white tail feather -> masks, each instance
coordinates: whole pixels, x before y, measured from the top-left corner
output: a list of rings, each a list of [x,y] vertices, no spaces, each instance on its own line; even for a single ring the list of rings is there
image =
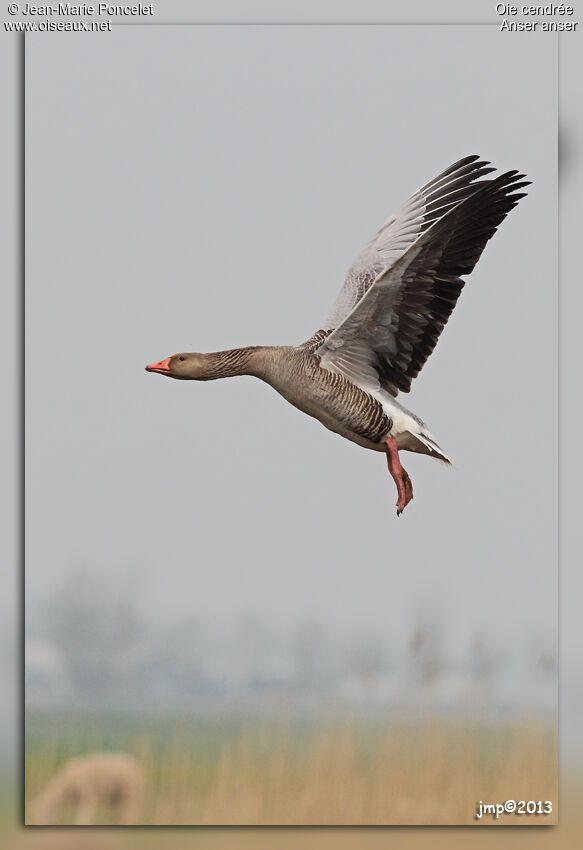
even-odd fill
[[[425,434],[410,431],[409,433],[422,443],[427,448],[430,450],[431,455],[444,462],[451,465],[452,463],[451,459],[447,456],[433,438]]]

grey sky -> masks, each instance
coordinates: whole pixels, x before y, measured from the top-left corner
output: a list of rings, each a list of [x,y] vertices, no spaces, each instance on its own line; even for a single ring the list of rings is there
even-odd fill
[[[445,611],[452,636],[480,627],[510,642],[536,629],[552,634],[556,620],[556,40],[544,37],[508,38],[493,28],[290,27],[122,28],[101,37],[29,37],[27,44],[27,291],[28,597],[32,605],[78,563],[127,574],[144,605],[162,620],[197,611],[220,623],[250,608],[283,623],[311,616],[338,627],[365,622],[397,635],[410,629],[419,608],[433,603]],[[308,337],[328,310],[353,259],[383,221],[413,190],[458,157],[477,152],[502,169],[519,168],[535,183],[488,246],[431,358],[403,403],[424,418],[457,467],[453,472],[426,458],[406,457],[416,499],[397,520],[394,487],[382,457],[345,442],[289,406],[268,387],[250,378],[201,384],[167,381],[144,372],[144,365],[180,350],[213,350],[248,344],[297,343]]]

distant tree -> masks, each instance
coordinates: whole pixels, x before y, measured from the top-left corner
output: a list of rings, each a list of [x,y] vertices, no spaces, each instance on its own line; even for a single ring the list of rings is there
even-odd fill
[[[145,686],[146,692],[155,690],[159,698],[165,702],[195,698],[203,691],[208,691],[209,684],[204,671],[209,649],[207,631],[204,621],[193,615],[173,624],[159,633],[152,642],[144,668],[141,672],[140,682]]]
[[[496,651],[491,641],[487,638],[483,632],[477,632],[471,640],[470,649],[469,665],[471,677],[475,686],[477,686],[485,692],[489,692],[491,690],[496,672],[500,667],[504,660],[503,654]]]
[[[45,633],[61,653],[66,671],[73,685],[80,694],[95,699],[106,695],[128,668],[139,645],[143,630],[135,601],[130,595],[130,591],[119,586],[113,586],[109,579],[91,570],[76,570],[68,575],[47,600],[44,609]]]
[[[372,682],[387,665],[388,656],[385,642],[377,632],[370,629],[353,636],[346,646],[344,656],[347,669],[350,674],[359,678],[366,683]]]
[[[230,677],[233,681],[243,686],[248,685],[258,676],[260,676],[265,660],[276,642],[276,637],[271,627],[260,615],[253,613],[248,613],[239,618],[225,644],[226,656],[231,661],[226,666],[231,666]]]
[[[316,687],[330,676],[330,665],[327,661],[327,639],[322,625],[317,621],[310,619],[301,622],[294,631],[291,638],[291,650],[296,678],[299,685],[310,689]]]
[[[550,648],[546,648],[541,650],[536,659],[535,664],[535,668],[541,676],[550,678],[554,680],[557,674],[557,659],[556,652]]]
[[[408,675],[419,684],[425,687],[433,683],[444,670],[445,664],[444,635],[442,625],[434,617],[424,616],[420,618],[419,624],[412,634],[409,643]]]

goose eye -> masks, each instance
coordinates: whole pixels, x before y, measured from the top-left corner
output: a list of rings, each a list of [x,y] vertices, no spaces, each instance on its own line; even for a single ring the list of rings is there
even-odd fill
[[[179,361],[184,361],[185,359],[185,357],[183,356],[179,356]]]

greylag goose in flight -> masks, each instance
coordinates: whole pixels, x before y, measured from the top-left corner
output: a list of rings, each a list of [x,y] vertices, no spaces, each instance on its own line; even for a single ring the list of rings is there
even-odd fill
[[[510,211],[525,194],[518,191],[530,183],[514,170],[494,178],[480,179],[495,170],[475,155],[457,161],[412,195],[399,211],[388,219],[353,264],[328,318],[308,341],[298,346],[248,347],[212,353],[179,353],[147,366],[146,370],[178,379],[209,380],[238,375],[253,375],[272,385],[290,403],[321,422],[325,427],[364,447],[385,453],[389,470],[397,486],[397,515],[401,514],[413,495],[411,480],[400,462],[400,449],[429,455],[446,463],[451,462],[421,419],[397,402],[398,391],[406,392],[433,350],[465,284],[462,278],[472,271],[489,239]]]

